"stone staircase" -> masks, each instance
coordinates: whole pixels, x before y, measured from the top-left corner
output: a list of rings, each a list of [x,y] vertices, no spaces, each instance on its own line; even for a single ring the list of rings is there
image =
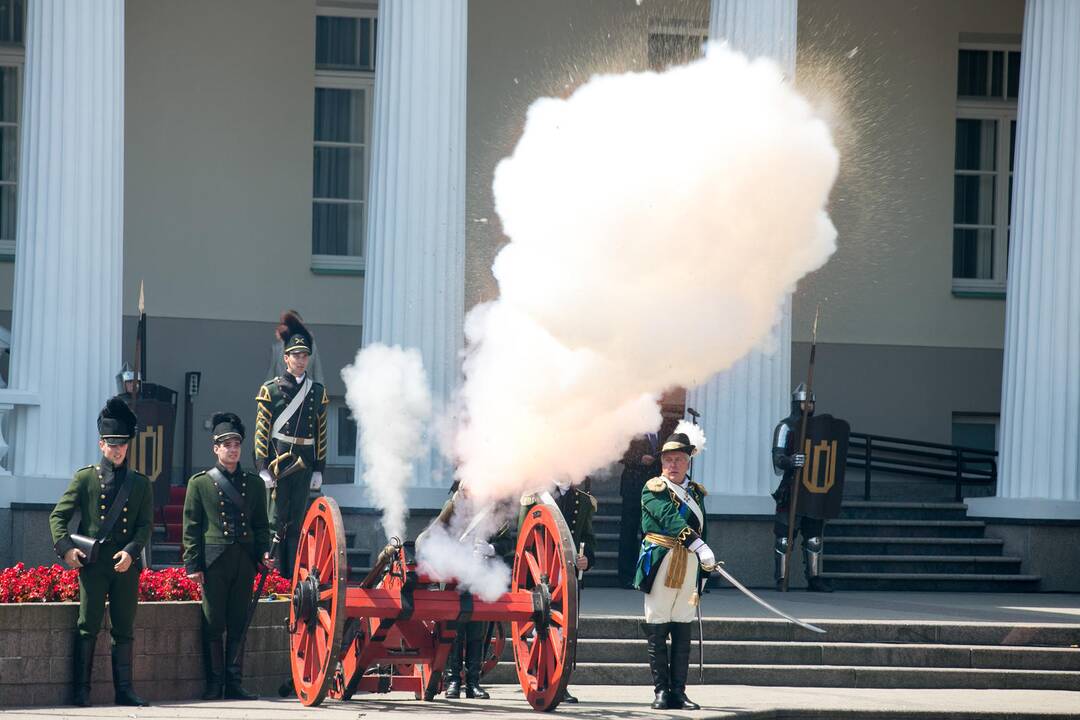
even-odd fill
[[[1040,577],[1023,573],[1020,558],[1004,556],[1004,541],[985,537],[986,523],[968,519],[965,504],[953,502],[888,502],[845,500],[840,518],[827,522],[824,573],[836,590],[878,590],[1020,592],[1038,590]]]
[[[709,684],[824,687],[899,688],[1029,689],[1080,690],[1080,625],[941,622],[937,621],[853,620],[815,622],[828,632],[821,636],[776,619],[705,619],[705,652],[704,681]],[[582,616],[577,647],[577,663],[571,684],[642,685],[645,693],[651,679],[639,618]],[[488,681],[511,683],[516,682],[512,656],[507,655]],[[698,683],[696,632],[692,653],[691,684]]]

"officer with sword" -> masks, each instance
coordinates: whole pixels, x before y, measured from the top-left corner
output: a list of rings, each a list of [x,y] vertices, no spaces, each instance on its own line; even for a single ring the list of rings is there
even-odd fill
[[[269,517],[272,530],[282,538],[280,570],[283,576],[292,577],[293,563],[310,490],[319,491],[327,452],[327,414],[329,398],[323,385],[313,380],[307,372],[313,346],[312,335],[292,310],[282,314],[276,333],[283,343],[283,358],[287,371],[264,383],[258,391],[254,452],[256,468],[269,493]]]

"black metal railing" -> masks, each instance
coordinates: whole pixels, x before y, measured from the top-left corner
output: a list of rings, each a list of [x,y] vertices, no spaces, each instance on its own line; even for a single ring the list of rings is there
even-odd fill
[[[997,478],[997,451],[852,432],[850,437],[847,467],[864,469],[864,500],[870,500],[873,472],[880,472],[939,481],[955,483],[955,499],[961,502],[963,485],[995,485]],[[854,479],[849,472],[848,479]]]

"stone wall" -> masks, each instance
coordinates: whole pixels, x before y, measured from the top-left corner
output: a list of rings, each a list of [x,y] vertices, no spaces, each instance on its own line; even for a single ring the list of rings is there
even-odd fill
[[[72,656],[74,629],[78,613],[78,603],[0,605],[0,708],[24,706],[63,705],[71,701]],[[137,692],[151,701],[198,699],[205,688],[201,644],[201,610],[198,602],[157,602],[140,604],[136,622],[134,649],[134,686]],[[260,602],[247,637],[244,672],[246,689],[264,695],[275,695],[277,687],[288,674],[288,636],[283,622],[288,613],[288,601]],[[112,693],[109,625],[107,612],[105,626],[99,636],[93,673],[92,700],[95,704],[112,704]]]

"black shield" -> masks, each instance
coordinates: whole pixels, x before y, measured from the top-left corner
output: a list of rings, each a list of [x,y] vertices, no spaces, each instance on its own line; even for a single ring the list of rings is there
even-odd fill
[[[799,515],[824,520],[836,518],[840,514],[849,441],[850,427],[846,421],[827,415],[809,417],[803,452],[807,458],[799,478],[800,492],[797,509]]]
[[[151,383],[141,383],[135,410],[138,420],[137,432],[131,443],[129,459],[131,467],[148,477],[152,482],[155,508],[166,504],[170,488],[175,425],[177,410],[177,392],[165,387]]]

